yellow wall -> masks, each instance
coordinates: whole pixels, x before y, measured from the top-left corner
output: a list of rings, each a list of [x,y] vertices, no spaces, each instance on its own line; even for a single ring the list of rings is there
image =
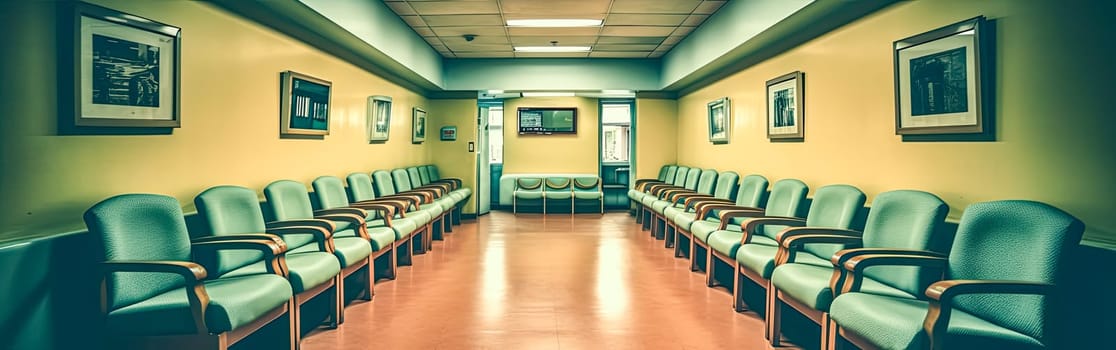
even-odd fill
[[[439,175],[445,178],[455,178],[462,179],[464,187],[476,188],[476,153],[468,150],[468,142],[476,142],[477,136],[477,116],[478,108],[476,99],[456,99],[452,100],[431,100],[427,102],[428,110],[428,134],[426,143],[431,156],[431,163],[437,166],[439,170]],[[440,141],[440,129],[444,126],[457,126],[457,141]],[[463,208],[463,213],[476,213],[475,198],[470,198],[468,204]]]
[[[638,98],[636,102],[636,146],[635,156],[636,160],[635,179],[656,178],[663,165],[676,163],[677,134],[678,122],[678,104],[676,100],[668,99],[654,99]]]
[[[580,173],[597,174],[599,170],[599,120],[598,100],[594,98],[574,97],[530,97],[504,100],[504,121],[503,174],[532,173]],[[577,107],[577,135],[518,135],[517,111],[518,107]]]
[[[900,3],[685,96],[679,100],[679,163],[763,175],[770,179],[799,178],[816,187],[841,182],[856,185],[870,195],[893,189],[910,188],[935,192],[952,206],[951,218],[959,217],[963,208],[973,202],[1003,199],[1030,199],[1050,203],[1082,219],[1087,225],[1086,240],[1116,243],[1116,219],[1112,196],[1116,191],[1113,151],[1116,147],[1116,119],[1110,118],[1113,69],[1109,37],[1116,29],[1108,14],[1114,13],[1111,3],[992,0],[988,1],[924,1]],[[892,41],[982,14],[997,21],[995,78],[996,94],[997,142],[903,142],[894,132]],[[805,72],[805,141],[800,143],[771,143],[765,137],[764,81],[797,70]],[[711,145],[706,138],[705,103],[724,95],[732,99],[733,131],[730,145]]]
[[[84,228],[81,213],[97,201],[116,194],[135,192],[161,193],[175,196],[191,211],[193,196],[208,187],[221,184],[234,184],[259,189],[275,179],[291,179],[307,183],[319,175],[343,176],[353,172],[429,163],[427,144],[412,145],[410,108],[427,104],[423,97],[293,39],[199,1],[95,1],[99,4],[183,28],[181,67],[181,128],[168,135],[118,136],[56,136],[57,102],[55,32],[55,2],[12,4],[0,19],[8,29],[2,34],[5,48],[19,48],[19,54],[4,53],[2,65],[4,84],[0,100],[6,108],[1,134],[3,174],[0,186],[5,203],[0,209],[0,240],[55,233]],[[293,70],[333,82],[330,134],[321,140],[278,138],[279,71]],[[386,144],[368,144],[365,132],[366,97],[370,95],[385,95],[394,97],[391,138]]]

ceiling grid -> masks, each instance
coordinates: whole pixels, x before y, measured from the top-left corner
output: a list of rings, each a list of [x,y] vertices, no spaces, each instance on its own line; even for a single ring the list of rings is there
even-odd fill
[[[727,2],[718,0],[430,0],[382,0],[416,32],[445,58],[524,58],[529,57],[562,58],[657,58],[663,55]],[[505,24],[512,19],[603,19],[602,26],[586,27],[510,27]],[[591,46],[590,52],[561,52],[547,53],[514,51],[514,46],[551,46],[553,41],[559,46]]]

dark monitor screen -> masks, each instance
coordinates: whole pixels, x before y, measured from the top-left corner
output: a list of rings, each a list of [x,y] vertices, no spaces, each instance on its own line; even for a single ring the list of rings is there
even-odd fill
[[[577,130],[577,109],[572,107],[550,108],[543,108],[521,107],[518,110],[518,120],[519,134],[576,134]]]

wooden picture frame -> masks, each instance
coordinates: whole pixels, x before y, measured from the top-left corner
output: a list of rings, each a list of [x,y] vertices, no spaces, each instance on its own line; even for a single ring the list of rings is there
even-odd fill
[[[412,133],[412,143],[418,144],[425,141],[426,127],[426,121],[427,115],[426,111],[418,107],[414,107],[412,111],[412,120],[413,124]]]
[[[804,73],[800,71],[795,71],[767,81],[766,86],[766,107],[767,135],[768,139],[804,139],[804,118],[805,114],[804,101],[805,97],[804,80]]]
[[[727,97],[723,97],[707,104],[707,113],[709,136],[709,141],[714,144],[725,144],[729,143],[731,126],[731,110],[730,101]]]
[[[72,3],[72,17],[63,21],[66,25],[63,29],[72,40],[66,43],[72,46],[72,81],[73,125],[80,127],[171,128],[181,127],[180,104],[180,85],[181,29],[176,27],[134,15],[83,2]]]
[[[988,43],[984,33],[986,22],[984,16],[980,16],[896,41],[893,45],[896,112],[896,134],[907,135],[946,134],[980,134],[989,130],[992,116],[988,109],[991,105],[990,85],[983,84],[992,82],[985,69]]]
[[[381,143],[389,140],[392,108],[392,98],[388,96],[369,96],[367,102],[366,121],[368,141],[371,143]]]
[[[331,83],[311,76],[291,71],[285,71],[280,74],[281,81],[280,116],[280,135],[300,135],[323,136],[329,134],[331,94]]]

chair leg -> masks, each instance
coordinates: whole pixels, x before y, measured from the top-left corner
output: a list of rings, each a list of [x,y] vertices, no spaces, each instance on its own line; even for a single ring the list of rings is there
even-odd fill
[[[827,312],[824,317],[826,325],[823,331],[823,350],[844,350],[839,331],[839,326],[829,316]]]
[[[664,244],[665,248],[673,248],[675,244],[677,235],[677,228],[672,222],[667,224],[666,231],[664,239]]]
[[[294,300],[293,296],[287,303],[288,307],[287,313],[289,336],[288,343],[289,341],[289,349],[294,350],[300,349],[301,333],[300,324],[297,311],[298,307]]]
[[[715,270],[717,261],[714,257],[711,248],[706,247],[706,262],[705,271],[706,283],[707,287],[713,287],[716,285]]]
[[[781,323],[782,303],[778,297],[778,292],[773,285],[769,285],[768,290],[768,297],[770,300],[771,306],[765,312],[765,317],[766,333],[768,342],[771,346],[776,347],[780,346]]]
[[[375,287],[375,260],[370,255],[366,260],[366,266],[362,269],[366,272],[361,274],[363,279],[367,282],[366,289],[363,300],[367,301],[371,301],[375,294],[374,285]]]
[[[393,244],[389,249],[391,250],[385,253],[388,257],[389,264],[388,269],[389,279],[394,281],[397,277],[397,271],[399,264],[397,260],[397,254],[398,252],[397,245]]]
[[[734,285],[733,292],[734,298],[733,305],[735,312],[743,312],[749,310],[744,302],[742,290],[745,283],[745,277],[740,271],[740,264],[736,262],[734,270]]]
[[[332,307],[330,318],[327,324],[327,328],[331,329],[335,329],[344,322],[344,279],[341,274],[334,277],[334,285],[332,288],[332,292],[326,291],[331,294],[329,297]]]

